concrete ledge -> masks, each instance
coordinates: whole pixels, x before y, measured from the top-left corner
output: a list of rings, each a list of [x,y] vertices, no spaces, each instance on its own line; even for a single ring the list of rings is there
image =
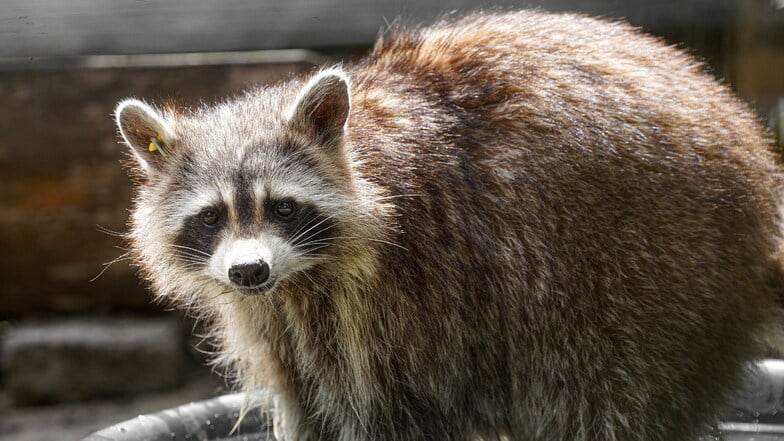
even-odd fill
[[[27,70],[88,69],[147,68],[176,68],[206,66],[237,66],[291,64],[302,64],[315,66],[335,63],[332,59],[317,52],[305,49],[281,49],[273,50],[173,53],[138,54],[118,55],[95,55],[60,57],[0,57],[0,71]]]
[[[180,385],[183,380],[184,354],[182,333],[178,322],[172,318],[159,319],[71,320],[51,323],[23,325],[12,329],[4,336],[0,353],[4,384],[14,403],[18,405],[82,400],[160,390]]]

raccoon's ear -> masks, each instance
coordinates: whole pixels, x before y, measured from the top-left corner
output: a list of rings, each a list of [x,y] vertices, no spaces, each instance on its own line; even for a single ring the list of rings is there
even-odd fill
[[[319,141],[329,144],[333,144],[342,138],[347,121],[350,109],[349,83],[348,78],[344,72],[338,69],[329,69],[321,72],[313,78],[303,87],[288,114],[288,123],[315,135]]]
[[[175,138],[174,133],[161,113],[157,110],[143,102],[135,99],[127,99],[119,103],[115,111],[116,124],[126,144],[130,147],[142,170],[147,174],[158,171],[166,158],[171,152],[170,147]]]

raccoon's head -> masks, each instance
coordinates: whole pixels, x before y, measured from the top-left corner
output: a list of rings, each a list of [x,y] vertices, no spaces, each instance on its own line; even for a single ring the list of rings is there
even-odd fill
[[[304,85],[298,82],[251,92],[239,99],[188,113],[180,113],[172,109],[161,111],[137,100],[122,101],[116,109],[116,119],[121,135],[135,158],[131,167],[142,178],[137,180],[137,195],[131,219],[131,237],[135,251],[144,271],[160,295],[186,296],[215,291],[257,295],[270,292],[280,283],[327,260],[339,241],[346,219],[357,217],[356,197],[352,197],[350,167],[343,145],[350,107],[348,80],[344,73],[334,69],[321,72]]]

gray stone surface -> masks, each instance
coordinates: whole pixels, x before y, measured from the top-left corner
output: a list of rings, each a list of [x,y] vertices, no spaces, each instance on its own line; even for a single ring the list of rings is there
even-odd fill
[[[153,413],[197,400],[201,400],[228,393],[223,382],[205,368],[190,371],[186,378],[186,383],[181,387],[160,392],[154,392],[124,397],[84,402],[19,407],[13,406],[7,396],[0,391],[0,441],[72,441],[81,440],[89,434],[143,414]]]
[[[176,318],[167,317],[152,319],[97,319],[71,320],[37,324],[26,324],[11,329],[3,339],[0,352],[3,382],[7,393],[16,405],[40,403],[74,401],[160,390],[179,385],[183,381],[184,354],[183,334]]]

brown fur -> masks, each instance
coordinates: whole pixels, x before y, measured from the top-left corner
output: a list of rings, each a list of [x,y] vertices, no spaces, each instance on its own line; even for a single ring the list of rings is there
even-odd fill
[[[338,224],[343,238],[328,248],[329,260],[286,280],[268,296],[195,297],[185,302],[212,318],[225,362],[247,388],[268,387],[278,396],[281,422],[291,440],[460,440],[501,437],[523,440],[691,440],[711,421],[742,377],[745,363],[762,353],[761,337],[778,311],[775,299],[783,292],[779,254],[782,177],[768,137],[749,110],[690,57],[625,25],[573,15],[520,12],[503,14],[480,13],[421,29],[397,29],[385,34],[367,58],[345,69],[350,80],[351,109],[345,131],[332,146],[305,148],[309,166],[340,194],[358,201],[353,212]],[[273,98],[282,114],[304,83],[297,81],[227,104],[266,122],[277,117],[262,114],[253,103]],[[214,115],[207,108],[172,124],[183,141]],[[176,298],[177,284],[161,278],[145,252],[138,254],[158,290]],[[300,140],[318,136],[295,127],[279,136]],[[154,196],[142,194],[137,205],[161,203]],[[147,231],[135,220],[136,237]]]

